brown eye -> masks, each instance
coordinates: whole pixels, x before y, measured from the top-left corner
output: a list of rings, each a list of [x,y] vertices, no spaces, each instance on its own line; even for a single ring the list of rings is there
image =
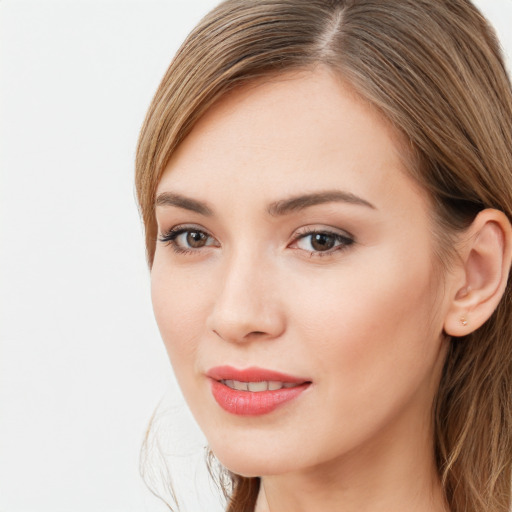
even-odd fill
[[[292,245],[292,247],[306,251],[312,256],[317,255],[329,254],[347,248],[354,243],[354,239],[347,234],[346,235],[339,233],[319,230],[321,231],[310,231],[300,235]]]
[[[169,245],[178,253],[190,252],[211,246],[216,247],[220,247],[216,239],[206,232],[198,229],[177,226],[161,236],[158,240]]]
[[[186,239],[187,245],[191,248],[199,248],[204,247],[207,243],[208,237],[205,233],[198,231],[188,231],[186,235]]]
[[[336,238],[334,235],[325,233],[317,233],[311,235],[311,239],[310,243],[312,248],[316,251],[326,251],[332,249],[336,244]]]

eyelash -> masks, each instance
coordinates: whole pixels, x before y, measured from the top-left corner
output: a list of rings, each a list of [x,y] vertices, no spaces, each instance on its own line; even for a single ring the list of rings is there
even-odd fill
[[[171,247],[175,253],[184,255],[193,254],[200,249],[188,248],[184,248],[179,246],[177,242],[178,237],[183,234],[192,232],[201,234],[206,236],[209,238],[213,238],[205,230],[191,226],[175,226],[163,234],[159,237],[159,241],[166,244],[171,246]],[[210,246],[214,246],[211,243]]]
[[[324,257],[329,256],[336,252],[346,250],[350,245],[354,244],[355,240],[349,233],[343,234],[325,229],[306,228],[295,237],[292,243],[295,244],[298,242],[314,235],[323,235],[334,238],[334,242],[338,244],[332,248],[325,251],[308,251],[311,257]]]
[[[342,234],[324,229],[319,229],[307,228],[297,234],[290,245],[295,244],[313,235],[323,235],[334,238],[335,246],[325,251],[308,251],[310,257],[325,257],[331,255],[335,252],[347,250],[346,249],[355,242],[354,238],[348,234]],[[205,236],[209,239],[214,239],[209,233],[202,229],[191,226],[175,226],[160,236],[159,241],[171,246],[174,252],[181,255],[190,255],[195,253],[205,247],[220,247],[215,244],[210,244],[197,248],[186,248],[179,246],[177,240],[180,235],[187,233],[197,233]]]

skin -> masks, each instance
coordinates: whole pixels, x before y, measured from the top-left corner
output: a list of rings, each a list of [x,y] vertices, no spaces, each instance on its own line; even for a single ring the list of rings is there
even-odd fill
[[[184,396],[217,457],[228,469],[245,476],[263,476],[258,511],[446,511],[433,459],[431,409],[448,343],[442,328],[449,310],[454,276],[441,272],[436,258],[428,197],[407,174],[401,139],[378,114],[332,73],[321,68],[290,74],[241,89],[224,98],[204,116],[174,154],[159,183],[157,194],[178,194],[198,201],[210,210],[210,215],[191,210],[185,205],[160,204],[155,208],[161,237],[177,225],[205,233],[201,246],[190,248],[186,232],[172,243],[158,241],[152,272],[152,296],[157,322]],[[241,369],[256,366],[306,378],[313,383],[297,398],[268,414],[243,418],[222,410],[213,398],[206,372],[212,367],[227,364]],[[268,213],[269,205],[295,196],[326,191],[345,191],[372,205],[333,200],[278,215]],[[308,231],[333,232],[334,248],[320,251]]]

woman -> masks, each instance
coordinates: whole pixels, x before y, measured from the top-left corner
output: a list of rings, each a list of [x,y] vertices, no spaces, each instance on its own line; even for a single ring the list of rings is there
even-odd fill
[[[512,256],[512,93],[494,33],[474,6],[466,0],[227,0],[207,16],[185,41],[158,89],[141,132],[137,158],[137,190],[145,227],[156,319],[183,393],[213,452],[233,478],[228,511],[286,512],[291,510],[509,512],[511,488],[511,356],[510,289],[507,283]]]

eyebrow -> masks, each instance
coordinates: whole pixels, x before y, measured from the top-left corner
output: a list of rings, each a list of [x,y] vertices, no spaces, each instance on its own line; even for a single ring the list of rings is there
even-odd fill
[[[351,193],[343,191],[321,191],[319,192],[294,196],[290,198],[273,202],[267,208],[268,213],[272,216],[280,216],[284,215],[318,205],[333,202],[340,202],[364,206],[373,209],[377,209],[374,205],[367,201]],[[158,195],[155,202],[155,206],[172,206],[195,212],[205,216],[213,216],[213,210],[206,203],[178,194],[170,192],[163,192]]]
[[[364,199],[357,196],[351,193],[343,191],[323,191],[319,192],[296,196],[286,199],[277,201],[268,206],[268,213],[273,216],[279,216],[302,210],[309,207],[332,202],[340,202],[364,206],[373,209],[377,209],[374,205]]]
[[[179,194],[168,192],[163,192],[156,197],[155,206],[173,206],[198,213],[205,216],[212,216],[213,212],[212,209],[202,202]]]

